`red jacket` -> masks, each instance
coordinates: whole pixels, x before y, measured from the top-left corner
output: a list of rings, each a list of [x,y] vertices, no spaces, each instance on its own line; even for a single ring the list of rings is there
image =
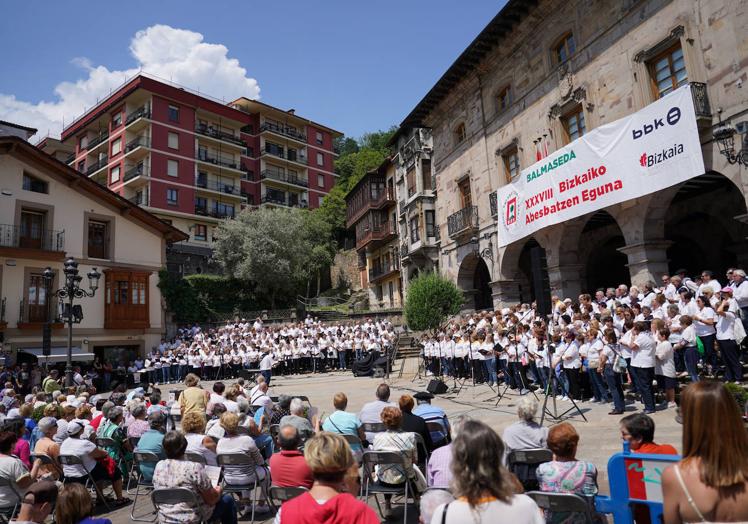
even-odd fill
[[[323,504],[319,504],[309,493],[305,493],[283,504],[281,508],[281,524],[379,524],[380,521],[375,512],[368,506],[347,493],[340,494],[327,501]]]

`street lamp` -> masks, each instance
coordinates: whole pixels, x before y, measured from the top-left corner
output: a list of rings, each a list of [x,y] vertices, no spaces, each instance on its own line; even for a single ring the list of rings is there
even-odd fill
[[[83,318],[81,306],[73,304],[75,298],[93,297],[98,287],[101,275],[95,267],[87,274],[89,282],[89,290],[81,289],[80,284],[83,278],[79,275],[78,262],[70,256],[64,263],[63,273],[65,277],[63,286],[58,290],[51,292],[51,296],[58,296],[62,301],[67,300],[63,307],[62,318],[68,326],[67,360],[65,372],[65,385],[68,387],[73,385],[72,353],[72,342],[73,324],[81,322]],[[50,290],[54,277],[54,271],[48,266],[42,274]]]
[[[734,126],[727,122],[720,122],[713,132],[713,139],[718,145],[721,154],[726,157],[727,161],[731,164],[739,164],[744,166],[748,166],[748,122],[741,122]],[[735,152],[735,135],[738,135],[740,149]]]
[[[479,249],[479,239],[475,236],[471,237],[471,242],[473,245],[473,251],[476,256],[485,259],[490,259],[493,264],[494,258],[492,241],[490,233],[485,233],[483,238],[488,240],[488,246],[482,250]]]

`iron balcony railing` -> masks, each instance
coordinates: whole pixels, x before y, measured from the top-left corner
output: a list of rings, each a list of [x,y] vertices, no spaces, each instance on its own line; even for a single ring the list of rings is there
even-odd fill
[[[304,187],[308,187],[308,181],[300,178],[295,175],[290,175],[286,173],[282,172],[277,172],[270,170],[263,170],[260,174],[260,179],[270,179],[282,182],[296,185]]]
[[[75,161],[76,155],[75,153],[71,153],[65,160],[64,163],[68,165]]]
[[[409,253],[409,245],[407,241],[404,242],[400,244],[400,254],[402,258],[408,257]]]
[[[139,147],[149,147],[150,145],[148,138],[144,136],[139,136],[127,143],[125,148],[125,152],[128,153],[133,150]]]
[[[392,272],[399,270],[398,264],[394,263],[390,263],[384,265],[376,266],[371,269],[369,269],[368,273],[370,282],[375,280]]]
[[[287,198],[285,193],[282,193],[283,196],[278,195],[266,194],[262,195],[260,199],[261,204],[265,203],[290,207],[295,207],[304,209],[308,208],[308,204],[307,199],[291,198],[292,192]]]
[[[127,199],[133,204],[141,206],[149,206],[149,194],[140,192]]]
[[[149,106],[141,106],[141,107],[132,112],[127,115],[126,121],[126,125],[131,123],[140,118],[150,118],[151,114]]]
[[[198,177],[196,181],[196,186],[200,188],[211,190],[233,195],[240,196],[241,191],[239,187],[231,183],[223,183],[219,181],[208,180]]]
[[[229,159],[229,158],[216,155],[212,155],[206,152],[202,151],[198,151],[197,158],[201,161],[225,167],[234,169],[238,169],[237,163],[235,162],[233,158]]]
[[[90,150],[97,146],[109,138],[108,132],[104,132],[93,138],[89,140],[86,146],[86,150]]]
[[[696,116],[698,117],[711,118],[712,115],[708,95],[707,87],[706,83],[696,82],[690,82],[691,92]]]
[[[305,165],[308,163],[306,157],[302,157],[298,155],[284,153],[283,151],[272,149],[266,147],[263,151],[264,154],[268,154],[277,157]]]
[[[108,157],[105,155],[100,157],[98,161],[91,165],[86,169],[86,175],[88,176],[99,170],[107,165],[108,161]]]
[[[242,147],[246,146],[245,142],[231,133],[226,131],[222,131],[211,126],[200,125],[198,124],[195,129],[198,134],[211,137],[220,140],[229,142]]]
[[[6,224],[0,225],[0,247],[19,248],[28,248],[59,252],[64,251],[64,231],[57,231],[55,230],[31,228]]]
[[[496,192],[491,192],[489,195],[489,201],[491,216],[493,217],[497,216],[498,213],[497,194]]]
[[[195,215],[205,216],[222,219],[227,218],[234,218],[235,214],[233,211],[220,211],[216,208],[210,209],[205,206],[195,206]]]
[[[467,231],[478,228],[478,210],[477,206],[467,206],[449,216],[448,219],[448,233],[451,238]]]
[[[266,122],[260,125],[260,131],[270,131],[274,133],[289,137],[299,141],[306,142],[307,136],[299,132],[292,128],[285,127]]]
[[[148,167],[143,164],[139,164],[131,168],[126,171],[124,176],[123,181],[126,182],[140,176],[147,176],[149,172]]]

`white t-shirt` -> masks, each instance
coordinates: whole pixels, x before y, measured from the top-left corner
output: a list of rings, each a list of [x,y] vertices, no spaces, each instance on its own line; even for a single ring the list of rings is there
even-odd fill
[[[496,500],[480,504],[473,508],[466,502],[456,500],[449,503],[445,520],[443,516],[445,504],[438,506],[434,512],[430,524],[440,524],[444,522],[448,524],[460,524],[468,522],[475,524],[484,524],[499,522],[510,522],[514,524],[545,524],[545,519],[543,513],[534,501],[526,495],[518,494],[511,497],[509,504]]]
[[[669,341],[662,341],[657,343],[656,350],[655,374],[667,377],[674,378],[676,377],[676,370],[674,360],[674,354],[672,346]]]
[[[96,460],[90,457],[90,453],[98,448],[89,440],[78,438],[66,438],[60,446],[60,455],[75,455],[81,458],[83,463],[88,470],[92,471],[96,464]],[[85,469],[79,465],[63,465],[63,472],[66,477],[85,477],[86,473]]]
[[[634,341],[638,348],[632,351],[631,366],[641,368],[651,368],[655,367],[655,363],[656,341],[647,333],[639,333],[636,337]]]
[[[715,334],[716,330],[714,325],[705,324],[699,321],[694,319],[693,325],[697,336],[706,336],[710,335]],[[705,306],[704,308],[697,312],[697,316],[706,320],[716,320],[716,313],[711,307]]]
[[[718,318],[716,326],[716,336],[717,340],[735,340],[734,325],[736,318],[735,313],[728,311],[723,315],[718,315]]]
[[[11,480],[12,488],[9,486],[0,487],[0,507],[5,508],[14,506],[18,502],[18,498],[15,493],[21,493],[24,491],[17,485],[17,481],[29,473],[21,461],[17,457],[3,456],[0,459],[0,477]]]

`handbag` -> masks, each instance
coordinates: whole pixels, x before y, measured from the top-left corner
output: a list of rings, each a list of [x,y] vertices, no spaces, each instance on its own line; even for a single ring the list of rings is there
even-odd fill
[[[705,348],[703,343],[700,337],[697,336],[696,339],[697,352],[701,355],[704,355],[705,351]]]

